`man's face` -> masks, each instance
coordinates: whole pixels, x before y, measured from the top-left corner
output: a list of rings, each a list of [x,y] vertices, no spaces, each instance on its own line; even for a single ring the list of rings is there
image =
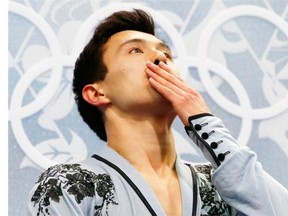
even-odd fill
[[[127,30],[114,34],[107,42],[104,47],[104,53],[103,58],[108,70],[106,77],[102,84],[105,89],[105,94],[110,100],[113,105],[118,109],[125,112],[142,112],[140,111],[148,108],[150,112],[153,106],[157,109],[163,109],[163,106],[171,108],[170,103],[154,90],[150,85],[145,70],[147,68],[146,63],[149,60],[153,62],[157,59],[166,63],[169,67],[174,68],[174,64],[172,60],[172,54],[168,46],[164,44],[161,40],[152,35],[137,31]]]

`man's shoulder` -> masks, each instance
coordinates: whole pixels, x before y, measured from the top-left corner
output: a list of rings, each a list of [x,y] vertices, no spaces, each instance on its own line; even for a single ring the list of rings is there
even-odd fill
[[[42,183],[48,180],[49,179],[56,179],[60,180],[67,179],[68,181],[72,181],[75,179],[80,178],[79,180],[85,177],[86,182],[87,181],[94,181],[97,176],[99,175],[99,176],[103,175],[103,170],[100,165],[96,163],[92,164],[90,158],[87,158],[87,159],[77,163],[60,163],[53,165],[49,167],[41,173],[36,183]]]
[[[83,164],[77,163],[70,164],[56,164],[50,167],[43,172],[42,173],[36,183],[43,183],[48,181],[59,181],[59,180],[63,181],[64,179],[68,181],[68,182],[76,180],[79,181],[83,180],[88,181],[95,181],[95,179],[99,178],[98,176],[104,175],[102,174],[97,174],[93,171],[89,170],[89,168]]]
[[[85,195],[89,197],[95,196],[95,187],[102,183],[113,186],[109,190],[114,188],[110,176],[106,173],[96,173],[90,170],[78,163],[73,164],[57,164],[50,167],[42,173],[36,182],[38,186],[31,201],[36,201],[45,191],[45,194],[49,195],[51,199],[55,201],[59,200],[59,196],[63,195],[63,189],[68,192],[68,194],[76,196],[74,197],[78,204],[84,197],[80,197],[80,194]],[[50,195],[53,194],[53,196]]]
[[[114,200],[114,192],[115,188],[110,176],[110,175],[104,172],[103,173],[92,171],[88,168],[79,163],[74,164],[57,164],[52,166],[47,169],[41,174],[36,182],[35,186],[31,192],[31,198],[30,200],[33,206],[39,206],[39,209],[51,208],[50,207],[52,203],[57,203],[74,202],[80,205],[84,199],[87,200],[86,198],[99,199],[103,202],[106,200],[111,203],[116,204]]]

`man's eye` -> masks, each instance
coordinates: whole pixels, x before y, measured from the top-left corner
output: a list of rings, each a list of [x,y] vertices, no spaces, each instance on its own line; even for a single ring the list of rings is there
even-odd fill
[[[137,48],[132,48],[134,49],[131,49],[129,53],[143,53],[141,49]]]

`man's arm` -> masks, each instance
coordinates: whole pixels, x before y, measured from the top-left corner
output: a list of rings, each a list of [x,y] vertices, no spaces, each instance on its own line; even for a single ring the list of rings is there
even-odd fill
[[[225,127],[221,120],[213,116],[204,114],[189,118],[190,126],[185,128],[189,136],[198,146],[202,151],[205,157],[211,162],[213,167],[215,170],[212,175],[212,181],[222,198],[233,207],[245,215],[277,215],[281,216],[287,215],[288,209],[288,190],[279,183],[264,171],[261,165],[257,160],[256,154],[247,147],[239,147],[236,141]]]
[[[213,174],[212,179],[219,193],[226,202],[240,212],[247,215],[278,215],[282,216],[287,215],[288,209],[288,191],[279,183],[264,171],[261,165],[257,160],[257,155],[246,147],[239,147],[236,141],[230,134],[223,124],[221,120],[211,115],[210,111],[202,97],[197,91],[190,87],[170,68],[162,62],[158,66],[148,62],[147,65],[148,68],[147,73],[151,86],[171,102],[175,111],[185,126],[188,134],[201,150],[206,158],[210,161],[215,170]]]

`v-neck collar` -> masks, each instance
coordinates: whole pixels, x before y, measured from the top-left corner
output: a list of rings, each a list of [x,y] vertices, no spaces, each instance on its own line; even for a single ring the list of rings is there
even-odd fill
[[[179,155],[177,155],[176,164],[176,170],[178,177],[180,186],[182,202],[182,215],[184,216],[188,215],[192,215],[192,202],[194,197],[193,196],[192,185],[193,185],[191,172],[189,167],[186,165],[184,163],[181,159]]]
[[[158,198],[152,188],[138,170],[123,157],[119,154],[112,148],[105,144],[104,146],[97,151],[97,155],[101,156],[107,160],[116,165],[125,172],[125,173],[139,189],[144,196],[148,201],[150,205],[153,209],[159,216],[163,215],[164,216],[166,215],[164,209],[161,204]],[[180,186],[182,203],[182,215],[191,215],[192,209],[192,186],[191,188],[192,182],[191,173],[188,166],[183,163],[177,154],[176,163],[176,170],[178,177]]]
[[[123,157],[119,154],[113,149],[107,145],[101,149],[96,153],[100,156],[101,156],[106,159],[118,166],[119,168],[125,172],[125,173],[139,189],[144,196],[149,202],[150,205],[157,214],[158,215],[166,215],[164,210],[161,204],[156,195],[148,183],[146,182],[144,178],[135,167],[131,164]]]

